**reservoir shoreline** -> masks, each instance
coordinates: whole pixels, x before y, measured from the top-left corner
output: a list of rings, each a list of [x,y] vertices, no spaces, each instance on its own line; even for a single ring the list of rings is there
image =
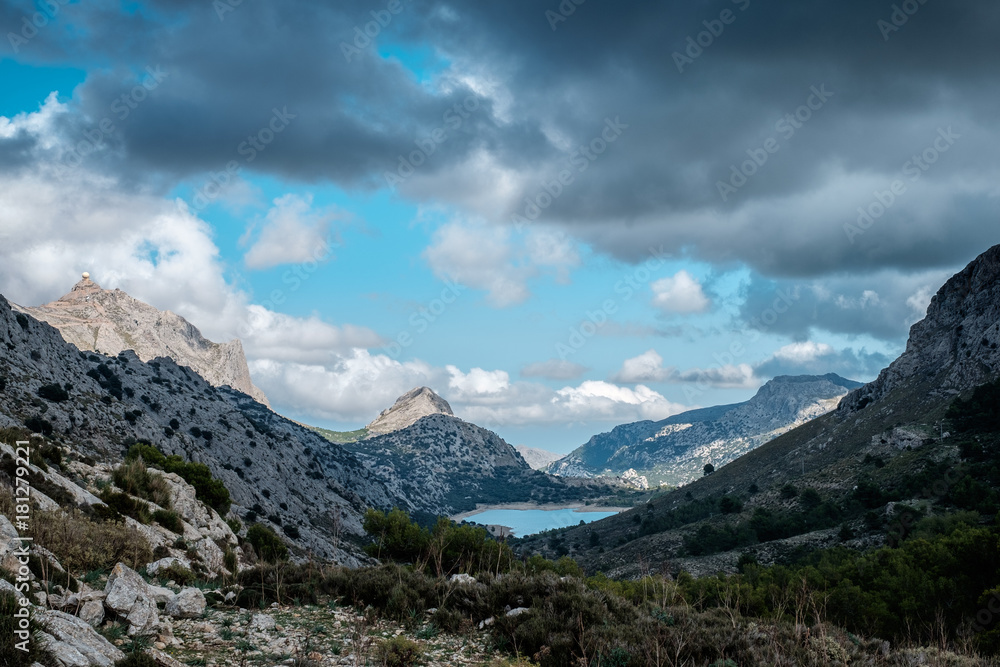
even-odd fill
[[[578,512],[608,512],[619,513],[632,508],[619,506],[581,505],[577,503],[551,503],[543,504],[528,502],[519,502],[493,505],[477,504],[476,509],[467,511],[450,517],[451,520],[458,522],[465,520],[487,511],[494,510],[541,510],[545,511],[558,510],[574,510]]]

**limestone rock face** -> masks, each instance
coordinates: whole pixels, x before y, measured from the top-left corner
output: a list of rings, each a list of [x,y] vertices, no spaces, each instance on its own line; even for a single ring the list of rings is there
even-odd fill
[[[91,600],[83,604],[78,614],[79,618],[91,626],[96,628],[103,622],[105,615],[104,607],[102,602],[97,600]]]
[[[229,386],[268,406],[267,397],[252,382],[241,342],[237,339],[226,343],[215,343],[203,337],[198,329],[181,317],[169,311],[161,311],[118,290],[105,290],[87,277],[74,286],[70,292],[54,302],[35,307],[17,306],[18,310],[50,324],[59,330],[64,339],[82,349],[114,356],[125,350],[132,349],[141,360],[150,361],[158,357],[169,357],[181,365],[188,366],[214,386]]]
[[[381,412],[378,417],[367,426],[368,434],[379,435],[394,432],[410,426],[422,418],[430,415],[439,414],[454,416],[450,404],[427,387],[420,387],[412,390],[397,399],[393,406]]]
[[[194,618],[200,616],[204,611],[206,607],[206,599],[202,591],[196,588],[186,588],[179,593],[167,602],[164,610],[166,614],[174,618]]]
[[[105,606],[126,619],[130,626],[128,631],[130,635],[143,635],[154,634],[159,623],[159,619],[155,596],[141,576],[122,563],[118,563],[109,576],[105,589],[106,595]]]
[[[112,667],[116,661],[125,658],[124,654],[101,635],[83,619],[62,612],[51,610],[36,611],[38,618],[47,630],[49,648],[51,652],[67,665],[75,665],[79,664],[83,667]]]
[[[848,395],[839,408],[848,413],[857,411],[878,400],[905,383],[935,380],[934,385],[937,392],[958,393],[992,380],[1000,371],[1000,245],[991,248],[946,282],[932,299],[925,318],[911,327],[906,351],[872,382]]]

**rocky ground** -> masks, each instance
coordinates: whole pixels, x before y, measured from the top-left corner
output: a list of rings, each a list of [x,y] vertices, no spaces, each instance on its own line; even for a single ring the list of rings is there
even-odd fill
[[[424,665],[480,665],[489,662],[492,655],[485,634],[473,630],[461,635],[442,634],[417,618],[410,628],[383,620],[376,620],[353,607],[342,607],[331,601],[324,605],[273,605],[265,611],[230,608],[208,610],[201,618],[178,621],[173,624],[172,636],[160,636],[161,646],[177,660],[190,665],[260,665],[303,664],[304,659],[313,665],[357,665],[380,664],[379,647],[395,637],[409,637],[417,645]]]

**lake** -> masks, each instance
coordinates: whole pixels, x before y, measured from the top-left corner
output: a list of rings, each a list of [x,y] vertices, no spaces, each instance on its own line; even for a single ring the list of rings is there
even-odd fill
[[[573,508],[548,510],[538,509],[490,509],[465,517],[466,520],[487,525],[500,525],[510,527],[515,537],[522,537],[551,529],[578,525],[582,521],[588,523],[608,517],[618,513],[611,511],[581,511]]]

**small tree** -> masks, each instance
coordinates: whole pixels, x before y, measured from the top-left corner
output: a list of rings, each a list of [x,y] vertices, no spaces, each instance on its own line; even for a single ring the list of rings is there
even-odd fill
[[[705,477],[706,476],[710,475],[715,472],[715,468],[713,464],[709,463],[706,463],[703,469]]]

